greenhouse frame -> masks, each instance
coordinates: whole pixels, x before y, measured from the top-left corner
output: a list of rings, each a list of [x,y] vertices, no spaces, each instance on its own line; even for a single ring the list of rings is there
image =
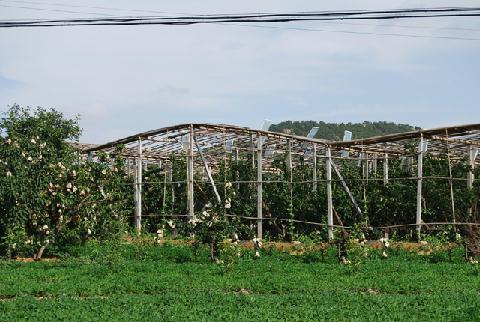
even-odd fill
[[[361,202],[352,192],[352,186],[359,183],[380,182],[385,185],[397,180],[408,180],[416,183],[416,197],[411,202],[415,204],[416,212],[409,223],[376,226],[384,231],[397,227],[411,227],[419,234],[424,226],[478,224],[473,221],[463,222],[457,220],[456,215],[459,211],[455,206],[454,185],[462,185],[471,190],[474,184],[474,171],[479,162],[478,151],[480,144],[480,124],[461,125],[423,130],[345,141],[332,141],[292,135],[229,125],[192,123],[166,127],[133,135],[101,145],[82,145],[82,153],[90,159],[95,159],[99,153],[110,153],[120,147],[125,161],[125,173],[134,176],[135,199],[134,224],[139,231],[142,227],[142,218],[150,214],[142,214],[142,191],[145,185],[144,173],[151,166],[162,170],[165,190],[169,185],[186,185],[186,213],[177,213],[173,209],[169,216],[195,217],[196,202],[195,185],[201,183],[210,187],[213,192],[210,202],[224,203],[222,191],[227,183],[214,180],[213,175],[229,162],[250,162],[256,176],[248,180],[240,180],[238,175],[228,183],[239,186],[245,184],[256,188],[256,217],[245,213],[242,217],[256,224],[256,235],[260,240],[264,236],[263,223],[274,219],[264,216],[264,185],[269,184],[287,184],[291,193],[292,185],[308,185],[315,192],[321,184],[325,189],[326,207],[315,221],[303,221],[304,224],[326,227],[329,240],[334,239],[334,228],[349,229],[341,221],[335,213],[333,184],[338,184],[346,195],[354,212],[362,214]],[[425,222],[423,216],[422,191],[429,180],[442,181],[449,185],[444,197],[450,199],[450,220],[439,222]],[[448,172],[426,176],[423,166],[426,153],[433,158],[442,158],[448,161]],[[185,160],[185,178],[173,181],[171,164],[174,159]],[[291,169],[308,164],[311,169],[311,177],[300,180],[293,180]],[[281,172],[274,161],[282,157],[288,170],[277,180],[265,180],[265,174]],[[350,178],[343,173],[345,161],[357,165],[361,178]],[[408,175],[392,175],[388,167],[395,160],[403,167],[409,167]],[[452,172],[453,165],[460,163],[468,167],[467,175],[457,176]],[[467,217],[476,214],[476,208],[472,205],[467,208]],[[319,217],[326,218],[326,223],[322,223]],[[303,222],[292,217],[290,221]]]

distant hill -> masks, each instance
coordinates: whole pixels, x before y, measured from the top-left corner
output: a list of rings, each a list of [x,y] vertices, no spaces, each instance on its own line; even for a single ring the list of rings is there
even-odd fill
[[[319,130],[314,138],[333,140],[342,140],[345,129],[354,133],[352,139],[358,139],[381,135],[411,131],[421,129],[412,125],[404,124],[398,124],[391,122],[379,121],[381,122],[373,122],[365,121],[362,123],[326,123],[322,121],[318,122],[314,121],[285,121],[278,124],[272,124],[269,129],[270,131],[282,133],[306,136],[312,127],[318,126]]]

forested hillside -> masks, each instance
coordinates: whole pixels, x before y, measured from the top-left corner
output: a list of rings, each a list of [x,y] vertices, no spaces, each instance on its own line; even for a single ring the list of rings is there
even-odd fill
[[[381,122],[372,122],[366,121],[362,123],[326,123],[322,121],[318,122],[314,121],[285,121],[278,124],[272,124],[269,129],[271,131],[306,136],[312,127],[318,126],[319,130],[315,136],[317,138],[333,140],[342,140],[345,130],[353,131],[353,139],[363,138],[381,135],[411,131],[419,128],[406,124],[398,124],[391,122],[379,121]]]

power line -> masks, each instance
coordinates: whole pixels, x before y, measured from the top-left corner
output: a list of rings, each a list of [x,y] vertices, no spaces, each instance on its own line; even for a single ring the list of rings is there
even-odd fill
[[[187,13],[170,13],[162,11],[157,10],[145,9],[134,9],[128,8],[108,7],[90,6],[70,4],[59,3],[53,2],[31,1],[19,0],[0,0],[0,2],[17,3],[23,4],[24,3],[34,5],[48,6],[59,7],[76,8],[97,9],[104,11],[122,11],[141,12],[146,13],[165,14],[169,14],[190,15]],[[43,10],[45,9],[40,8],[6,5],[0,5],[3,7],[17,8],[21,9],[36,10]],[[70,13],[83,14],[91,14],[103,16],[114,16],[110,14],[98,13],[94,13],[74,11],[70,11]],[[46,9],[44,10],[55,11],[62,12],[55,9]]]
[[[365,35],[388,36],[400,37],[413,38],[423,38],[440,39],[459,40],[480,41],[480,38],[468,37],[450,36],[428,35],[409,34],[399,33],[371,32],[365,31],[339,30],[311,28],[295,27],[274,26],[266,25],[240,24],[232,23],[221,23],[224,25],[232,25],[237,26],[258,28],[290,30],[299,31],[324,32],[339,33],[348,34]]]
[[[19,3],[24,4],[22,3],[37,5],[59,7],[76,8],[99,9],[103,11],[124,11],[168,14],[172,15],[192,15],[188,13],[170,12],[148,9],[140,9],[126,8],[90,6],[74,4],[66,4],[62,3],[24,0],[0,0],[0,2]],[[415,29],[432,29],[432,26],[405,25],[379,24],[374,25],[370,24],[348,22],[330,21],[322,21],[323,23],[353,26],[383,27],[392,28]],[[468,37],[442,36],[414,35],[410,35],[394,33],[383,33],[361,32],[355,32],[361,34],[368,34],[408,37],[436,38],[445,39],[478,40],[476,38]],[[5,7],[24,9],[42,11],[46,10],[49,11],[82,14],[89,14],[101,16],[115,16],[111,14],[101,13],[82,12],[67,10],[38,8],[32,7],[5,5],[0,5],[0,6]],[[463,31],[480,31],[480,29],[476,28],[443,26],[436,28],[442,30]],[[351,31],[333,30],[318,30],[304,29],[310,31],[315,31],[349,33]],[[250,26],[253,27],[265,27],[263,26]],[[281,28],[284,29],[291,29],[289,28]]]
[[[56,9],[42,8],[34,7],[20,6],[16,6],[0,4],[0,7],[31,10],[36,11],[43,11],[56,12],[63,13],[80,14],[84,15],[85,14],[95,15],[102,16],[111,16],[113,15],[91,12],[81,12],[69,10]]]
[[[458,7],[451,7],[447,8],[428,8],[416,9],[376,10],[370,11],[366,10],[334,11],[319,11],[284,13],[235,14],[200,15],[182,16],[143,16],[133,17],[129,16],[96,18],[47,19],[37,20],[0,20],[0,28],[19,27],[47,27],[68,26],[135,25],[186,25],[220,23],[256,23],[260,22],[265,23],[269,23],[276,22],[281,23],[297,21],[325,21],[348,20],[382,20],[416,18],[451,17],[476,17],[480,16],[480,8]]]

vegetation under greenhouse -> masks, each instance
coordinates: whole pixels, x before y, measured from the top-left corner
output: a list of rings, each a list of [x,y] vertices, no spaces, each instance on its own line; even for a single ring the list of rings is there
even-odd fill
[[[88,145],[77,143],[80,132],[77,120],[68,120],[54,110],[31,110],[13,106],[2,121],[1,170],[5,175],[1,177],[2,213],[0,226],[2,253],[9,256],[34,254],[39,259],[46,249],[63,245],[81,243],[93,238],[111,238],[123,233],[133,225],[138,232],[156,233],[159,239],[187,237],[211,245],[213,258],[217,257],[219,246],[224,239],[253,240],[259,249],[263,240],[293,241],[305,236],[320,241],[344,241],[350,238],[370,240],[388,239],[394,237],[418,240],[425,234],[447,230],[453,240],[463,237],[470,240],[466,256],[477,256],[479,183],[473,179],[479,170],[476,166],[480,134],[480,124],[414,131],[350,141],[331,141],[226,125],[184,124],[141,133],[103,145]]]

